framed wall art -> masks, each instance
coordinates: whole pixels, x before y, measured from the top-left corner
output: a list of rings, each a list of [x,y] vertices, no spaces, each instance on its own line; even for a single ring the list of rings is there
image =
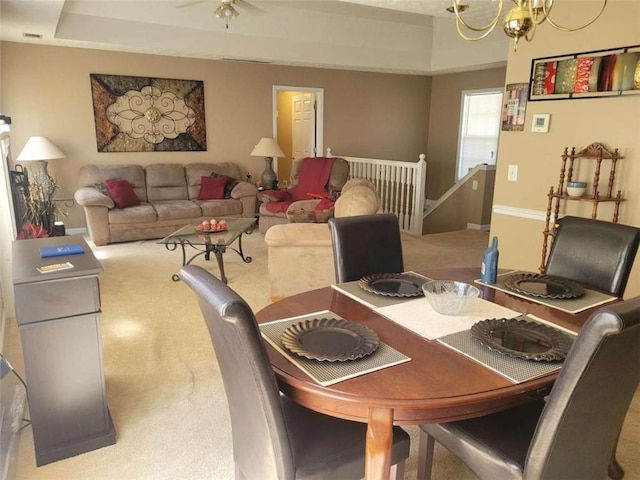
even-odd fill
[[[206,128],[204,106],[204,86],[202,81],[96,74],[90,74],[92,95],[98,152],[202,151],[207,151]]]
[[[502,126],[502,131],[523,131],[524,127],[526,110],[527,98],[529,87],[529,83],[517,83],[506,85],[503,101]]]
[[[635,45],[613,49],[576,53],[543,58],[532,59],[529,101],[589,98],[634,95],[640,94],[640,45]]]

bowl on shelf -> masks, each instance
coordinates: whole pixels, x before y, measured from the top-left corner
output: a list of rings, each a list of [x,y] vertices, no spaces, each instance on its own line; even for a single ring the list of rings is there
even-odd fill
[[[583,196],[586,190],[587,183],[578,181],[574,182],[567,182],[567,194],[571,197],[578,197]]]
[[[480,291],[477,287],[462,282],[443,280],[438,280],[425,283],[422,287],[425,296],[428,300],[431,306],[436,312],[446,315],[459,315],[465,312],[479,295]]]

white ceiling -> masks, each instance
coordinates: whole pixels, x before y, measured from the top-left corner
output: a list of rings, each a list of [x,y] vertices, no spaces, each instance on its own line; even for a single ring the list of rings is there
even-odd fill
[[[452,0],[241,0],[236,7],[241,15],[225,28],[225,22],[215,17],[214,11],[220,0],[0,0],[0,40],[7,41],[212,59],[231,59],[266,62],[281,65],[293,65],[413,74],[431,74],[491,67],[505,64],[508,50],[508,38],[498,30],[481,42],[465,42],[457,37],[453,16],[444,10]],[[470,11],[476,23],[485,23],[497,6],[490,0],[475,0]],[[39,35],[43,38],[24,37],[24,33]]]

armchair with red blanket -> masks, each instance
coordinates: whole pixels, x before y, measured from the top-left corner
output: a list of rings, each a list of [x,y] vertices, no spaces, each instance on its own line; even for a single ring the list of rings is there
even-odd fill
[[[339,193],[348,178],[349,172],[349,166],[347,161],[341,158],[311,157],[295,160],[292,168],[289,188],[282,190],[266,190],[258,193],[258,200],[262,202],[259,211],[259,231],[264,234],[272,225],[289,223],[290,219],[294,221],[328,221],[328,213],[332,208],[335,193]],[[306,219],[294,220],[303,215]]]

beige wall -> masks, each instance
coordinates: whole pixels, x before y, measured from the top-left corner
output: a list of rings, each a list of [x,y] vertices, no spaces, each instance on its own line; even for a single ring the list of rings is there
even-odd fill
[[[455,177],[462,91],[491,88],[503,89],[505,84],[506,67],[464,73],[435,76],[432,81],[432,98],[429,113],[430,117],[429,124],[427,159],[428,164],[427,183],[427,198],[435,200],[444,194],[456,181]]]
[[[617,147],[626,158],[618,163],[615,185],[627,199],[621,206],[620,223],[640,226],[640,96],[529,102],[526,111],[525,131],[521,132],[501,132],[499,148],[491,234],[500,236],[500,266],[537,271],[541,261],[542,235],[549,188],[558,184],[561,156],[564,147],[574,147],[580,149],[594,142],[601,142],[611,147]],[[602,16],[596,24],[584,30],[568,33],[560,32],[545,25],[540,28],[531,43],[522,43],[516,52],[509,55],[506,83],[528,82],[532,58],[640,44],[640,30],[637,23],[640,18],[640,2],[634,1],[611,0]],[[554,18],[558,21],[576,24],[582,19],[575,14],[586,15],[595,12],[599,2],[582,2],[580,12],[567,10],[567,2],[557,2],[554,7]],[[530,132],[532,115],[538,113],[551,113],[550,132],[545,134]],[[640,295],[640,261],[636,260],[627,291],[626,297]],[[589,216],[592,208],[587,203],[571,202],[562,213]],[[518,164],[519,174],[517,182],[507,182],[507,169],[509,164]],[[611,207],[602,204],[599,210],[603,219],[611,219]],[[496,207],[507,213],[497,213]],[[590,176],[586,171],[579,175]]]
[[[75,189],[75,175],[81,165],[89,163],[134,163],[218,161],[236,161],[257,179],[264,168],[264,161],[248,154],[261,137],[272,135],[273,85],[324,88],[324,145],[340,155],[407,160],[414,160],[427,149],[428,114],[431,82],[429,77],[276,66],[147,55],[2,42],[2,56],[0,109],[13,118],[12,139],[15,157],[29,137],[35,135],[49,136],[67,155],[66,159],[50,162],[50,170],[57,177],[65,192],[72,193]],[[90,73],[114,74],[204,80],[208,152],[97,153],[89,77]],[[71,227],[82,226],[83,219],[76,206],[75,216],[68,221]]]

